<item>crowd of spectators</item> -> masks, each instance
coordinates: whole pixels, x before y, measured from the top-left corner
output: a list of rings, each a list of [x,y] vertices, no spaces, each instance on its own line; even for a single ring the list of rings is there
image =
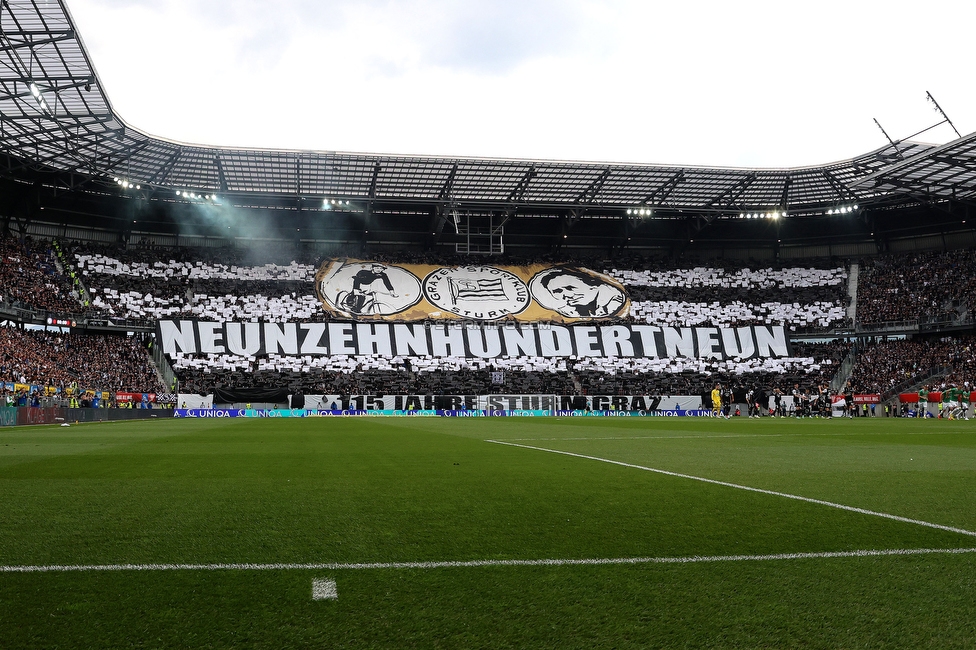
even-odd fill
[[[718,380],[726,384],[762,386],[770,391],[778,388],[784,391],[796,385],[812,389],[830,381],[848,351],[846,342],[794,344],[793,356],[785,359],[719,361],[699,359],[606,359],[597,364],[590,359],[545,359],[533,358],[483,360],[383,357],[324,357],[308,360],[296,357],[266,357],[253,360],[225,355],[213,355],[209,358],[178,357],[174,362],[182,392],[208,394],[215,388],[244,388],[264,386],[283,386],[309,394],[348,394],[381,395],[412,394],[629,394],[699,394],[705,392]]]
[[[635,360],[595,369],[584,360],[565,361],[563,367],[475,364],[439,368],[440,361],[409,365],[360,363],[338,370],[331,361],[308,366],[275,359],[239,360],[198,358],[178,366],[184,391],[208,393],[212,388],[286,384],[310,394],[517,394],[698,394],[715,382],[763,384],[767,389],[814,388],[829,380],[848,351],[844,344],[820,344],[807,350],[795,345],[792,361],[772,367],[743,362],[720,368],[701,361],[670,363]],[[322,259],[304,249],[206,248],[159,249],[145,243],[136,246],[75,244],[64,249],[93,296],[91,311],[132,318],[184,317],[227,320],[328,320],[314,292],[314,275]],[[827,329],[846,323],[847,267],[833,259],[802,263],[706,263],[632,257],[609,260],[573,258],[562,255],[549,259],[500,258],[492,262],[517,265],[552,262],[575,264],[600,271],[624,284],[631,298],[630,320],[676,326],[771,324]],[[4,381],[52,384],[95,382],[107,389],[153,392],[161,388],[144,347],[132,338],[38,333],[4,328],[0,340]],[[857,310],[861,324],[900,320],[955,318],[976,307],[976,251],[888,255],[861,265]],[[878,342],[862,349],[850,383],[856,392],[884,392],[944,366],[962,380],[976,370],[970,338]],[[68,277],[58,271],[54,250],[44,241],[0,237],[0,292],[4,303],[70,315],[85,313]],[[367,256],[380,262],[449,265],[471,264],[470,257],[428,253]]]
[[[7,235],[0,237],[0,301],[10,306],[52,312],[62,315],[81,314],[84,310],[77,293],[73,289],[70,279],[58,270],[54,253],[48,242],[36,241],[29,237],[22,239]]]
[[[319,321],[330,319],[316,295],[313,281],[318,265],[278,256],[278,262],[269,262],[251,250],[246,255],[237,249],[201,249],[197,257],[187,248],[173,254],[164,251],[101,246],[73,247],[72,256],[93,295],[93,306],[115,317],[149,321],[160,318],[206,318],[218,320]],[[745,265],[683,266],[674,261],[637,258],[611,261],[595,259],[583,260],[563,258],[559,261],[597,269],[625,285],[632,299],[628,320],[670,326],[777,324],[796,328],[826,330],[846,323],[846,268],[826,260],[804,266],[776,264],[751,268]],[[450,265],[472,264],[468,256],[419,254],[369,256],[381,262]],[[504,258],[497,263],[524,265],[547,261]]]
[[[11,327],[0,327],[0,382],[33,385],[63,389],[74,387],[112,391],[143,392],[163,392],[154,366],[146,348],[136,337],[120,335],[100,335],[72,334],[39,330],[24,330]]]
[[[862,264],[858,282],[857,319],[863,324],[919,319],[926,321],[953,320],[967,310],[972,311],[976,305],[976,250],[966,249],[953,251],[887,255]]]
[[[948,380],[962,385],[966,382],[976,382],[976,337],[969,335],[960,337],[939,337],[923,339],[878,341],[869,344],[859,351],[849,385],[853,392],[888,395],[893,389],[908,387],[935,372],[944,373]]]

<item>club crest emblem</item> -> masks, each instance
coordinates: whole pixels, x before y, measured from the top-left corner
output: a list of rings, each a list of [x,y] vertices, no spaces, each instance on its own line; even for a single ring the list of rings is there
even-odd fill
[[[451,268],[440,268],[428,275],[423,282],[424,295],[431,304],[443,310],[465,318],[477,320],[496,320],[523,311],[530,303],[529,291],[525,283],[516,275],[508,271],[490,266],[467,266]]]

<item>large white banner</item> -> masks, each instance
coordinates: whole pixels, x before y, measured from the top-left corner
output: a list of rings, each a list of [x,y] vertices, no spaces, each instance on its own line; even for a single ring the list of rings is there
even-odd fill
[[[289,356],[423,356],[491,359],[501,357],[587,357],[698,358],[714,360],[787,357],[790,353],[788,339],[782,326],[750,326],[734,328],[704,327],[675,328],[636,324],[590,325],[520,324],[484,324],[437,322],[413,323],[357,323],[353,322],[299,323],[218,322],[187,320],[158,320],[156,329],[157,341],[167,355],[225,354],[246,357],[273,354]]]
[[[409,410],[490,410],[563,411],[576,410],[619,411],[694,410],[702,408],[702,396],[597,395],[577,396],[538,395],[305,395],[305,408],[315,410],[354,410],[358,411]],[[212,401],[201,404],[196,401],[188,401],[189,406],[182,408],[212,408]],[[196,400],[207,400],[197,395]]]

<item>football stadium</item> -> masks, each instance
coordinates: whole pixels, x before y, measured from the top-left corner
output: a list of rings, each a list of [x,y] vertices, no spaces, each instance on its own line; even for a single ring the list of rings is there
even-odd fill
[[[5,0],[0,4],[0,380],[0,648],[664,647],[972,648],[976,643],[976,223],[976,136],[962,135],[930,94],[939,124],[956,132],[944,145],[913,136],[838,162],[786,168],[745,168],[233,148],[182,143],[146,134],[116,114],[65,1]]]

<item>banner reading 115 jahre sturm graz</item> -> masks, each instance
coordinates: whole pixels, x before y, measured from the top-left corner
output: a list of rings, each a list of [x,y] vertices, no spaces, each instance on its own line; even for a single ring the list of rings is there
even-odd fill
[[[598,319],[608,319],[626,316],[631,303],[624,287],[612,278],[585,268],[562,265],[535,264],[523,266],[513,266],[486,264],[450,267],[424,264],[391,264],[365,260],[333,259],[325,261],[316,276],[316,290],[325,310],[337,315],[358,320],[413,321],[435,319],[457,319],[482,321],[511,320],[526,322],[544,321],[569,323]]]

